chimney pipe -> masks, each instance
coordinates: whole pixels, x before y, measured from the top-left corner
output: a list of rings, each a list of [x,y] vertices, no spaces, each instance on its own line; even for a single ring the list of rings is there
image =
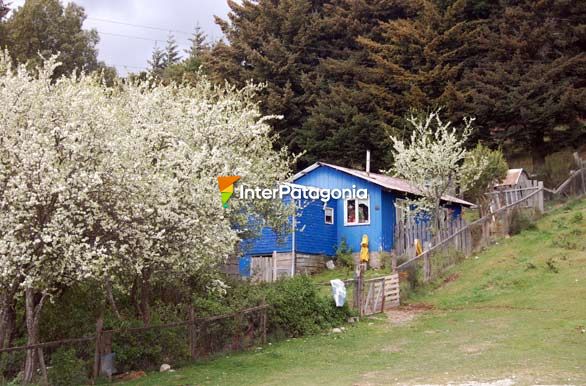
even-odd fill
[[[370,172],[370,152],[368,149],[366,152],[366,170],[367,176]]]

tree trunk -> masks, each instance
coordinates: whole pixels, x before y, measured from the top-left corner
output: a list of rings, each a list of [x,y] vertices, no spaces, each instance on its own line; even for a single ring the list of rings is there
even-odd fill
[[[130,291],[130,295],[133,307],[134,307],[135,313],[136,318],[138,318],[142,319],[142,312],[140,306],[139,299],[140,279],[138,275],[135,275],[134,278],[132,286]]]
[[[151,290],[150,283],[151,270],[145,267],[142,271],[141,283],[140,306],[143,322],[146,327],[150,324],[150,294]]]
[[[0,294],[0,348],[8,348],[11,344],[11,339],[16,319],[16,299],[15,295],[16,293],[15,286],[11,286]]]
[[[39,343],[40,336],[39,325],[42,308],[47,295],[37,293],[31,288],[27,288],[25,291],[25,317],[27,332],[27,345],[34,345]],[[33,382],[38,366],[38,357],[36,349],[29,349],[26,353],[24,373],[23,376],[23,384],[29,384]]]
[[[105,278],[105,286],[106,294],[108,301],[110,304],[113,312],[119,321],[121,318],[115,299],[113,295],[112,286],[111,282],[109,278]]]
[[[542,136],[533,140],[532,142],[531,157],[532,155],[533,171],[534,173],[539,171],[543,166],[545,162],[545,158],[548,154],[547,144],[544,142]]]

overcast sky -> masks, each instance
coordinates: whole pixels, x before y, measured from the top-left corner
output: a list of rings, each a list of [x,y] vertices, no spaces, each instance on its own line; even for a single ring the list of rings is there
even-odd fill
[[[189,45],[188,39],[197,23],[207,33],[210,40],[218,40],[222,35],[220,29],[214,22],[214,15],[224,18],[229,10],[226,0],[78,0],[74,2],[84,7],[88,17],[83,28],[96,28],[100,34],[99,53],[99,59],[117,68],[119,74],[124,75],[128,72],[135,72],[145,69],[155,44],[164,47],[169,31],[173,33],[181,50],[186,49]],[[12,9],[24,4],[24,0],[9,0]],[[132,24],[137,26],[126,25]]]

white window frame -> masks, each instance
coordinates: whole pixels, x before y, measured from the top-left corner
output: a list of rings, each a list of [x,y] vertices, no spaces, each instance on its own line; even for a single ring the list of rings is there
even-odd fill
[[[356,198],[352,199],[345,199],[343,205],[344,203],[344,226],[355,226],[370,225],[372,213],[371,209],[370,200],[370,196],[365,199],[360,199]],[[366,204],[368,209],[368,221],[362,223],[358,222],[358,209],[361,204]],[[348,222],[348,201],[353,200],[355,201],[355,209],[354,207],[355,215],[355,222]]]
[[[332,225],[335,223],[334,212],[334,208],[330,207],[325,207],[324,212],[324,223],[328,225]],[[328,211],[332,212],[331,213],[331,222],[328,222],[327,219],[328,215]]]

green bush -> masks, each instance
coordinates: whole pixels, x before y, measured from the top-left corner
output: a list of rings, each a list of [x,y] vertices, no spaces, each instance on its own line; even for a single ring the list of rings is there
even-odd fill
[[[185,362],[189,357],[189,344],[187,328],[184,326],[175,328],[153,329],[136,332],[127,332],[114,334],[112,340],[112,350],[115,354],[115,366],[118,371],[141,370],[147,370],[157,368],[162,363],[168,363],[175,365]],[[155,326],[162,324],[183,321],[187,320],[187,314],[183,307],[179,307],[172,305],[155,304],[151,310],[151,325]],[[123,328],[143,327],[143,322],[139,320],[121,320],[113,319],[108,321],[108,327],[117,328]]]
[[[62,386],[81,385],[86,384],[88,379],[87,376],[85,362],[81,359],[77,358],[75,349],[68,349],[60,348],[51,355],[50,366],[48,370],[48,375],[51,386]]]
[[[536,229],[536,226],[531,217],[525,212],[521,210],[515,209],[511,215],[509,231],[510,235],[516,235],[520,233],[525,230],[529,230]]]
[[[336,250],[335,260],[340,264],[347,267],[354,267],[354,260],[352,250],[349,246],[345,238],[342,238],[340,244]]]
[[[564,150],[549,155],[545,157],[544,164],[538,172],[539,178],[543,180],[546,187],[554,188],[558,187],[561,183],[567,179],[571,170],[576,168],[574,158],[571,150]]]
[[[351,314],[350,310],[347,305],[339,308],[335,306],[333,299],[320,296],[316,286],[307,276],[298,276],[293,278],[282,280],[266,287],[266,300],[271,306],[269,313],[269,330],[276,335],[293,336],[316,333],[322,330],[343,324]]]

